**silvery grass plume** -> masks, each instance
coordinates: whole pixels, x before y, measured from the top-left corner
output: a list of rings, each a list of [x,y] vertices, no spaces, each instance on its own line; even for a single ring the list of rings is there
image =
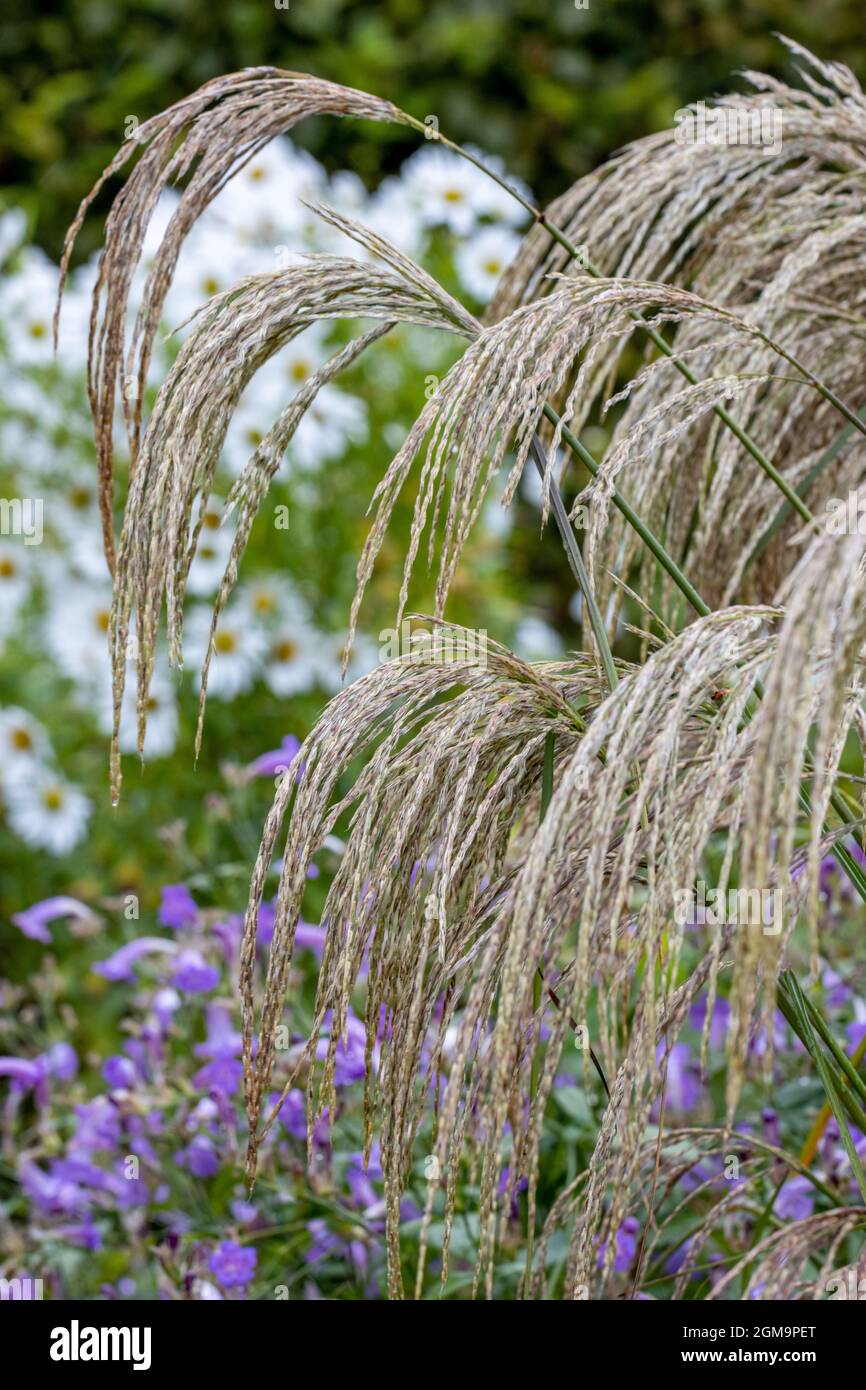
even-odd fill
[[[263,364],[312,323],[323,320],[364,318],[381,321],[323,364],[302,387],[264,437],[230,492],[226,515],[237,509],[238,517],[232,548],[214,609],[211,648],[221,614],[237,578],[238,565],[259,508],[297,426],[321,388],[399,321],[442,329],[469,337],[477,331],[476,321],[426,273],[371,232],[332,211],[320,209],[332,224],[357,239],[376,260],[370,263],[324,255],[310,255],[302,265],[250,277],[210,300],[194,319],[194,325],[156,398],[131,480],[117,556],[111,626],[114,695],[113,786],[116,796],[120,785],[119,722],[125,683],[131,617],[135,612],[139,746],[143,748],[147,702],[163,600],[167,606],[170,661],[182,663],[182,617],[186,583],[231,415],[249,381]],[[211,650],[202,671],[201,709],[203,714]]]
[[[114,551],[112,506],[113,420],[119,390],[134,468],[140,438],[142,401],[153,345],[165,299],[183,243],[192,226],[229,179],[277,135],[288,132],[302,119],[315,113],[403,122],[405,116],[389,101],[312,76],[262,66],[215,79],[163,112],[144,122],[119,150],[81,205],[67,236],[61,268],[61,292],[77,234],[99,190],[137,153],[141,155],[107,217],[103,250],[93,293],[87,387],[95,425],[104,543],[110,567]],[[181,197],[148,274],[129,346],[125,345],[127,308],[132,280],[142,254],[146,230],[163,188],[186,179]],[[122,389],[126,381],[134,387],[129,392]],[[60,301],[55,316],[55,341]]]
[[[566,192],[546,210],[545,222],[558,227],[583,255],[576,261],[542,224],[530,229],[489,310],[491,323],[553,290],[552,274],[581,275],[587,260],[605,276],[664,281],[735,311],[779,340],[861,408],[864,311],[862,176],[866,161],[866,99],[854,75],[842,65],[825,63],[786,40],[803,67],[804,91],[755,72],[746,75],[755,92],[721,99],[710,108],[746,120],[772,109],[781,135],[777,145],[683,141],[683,126],[638,141]],[[780,527],[771,541],[762,535],[782,504],[771,480],[751,464],[736,436],[714,415],[704,414],[675,438],[663,439],[663,422],[627,460],[621,486],[646,523],[667,533],[668,548],[713,605],[739,599],[770,599],[792,564],[789,538],[798,518]],[[720,344],[715,326],[692,318],[680,324],[672,346],[698,377],[712,374],[752,383],[736,401],[735,420],[764,446],[792,489],[802,488],[812,510],[862,482],[866,465],[864,440],[849,430],[840,444],[841,423],[831,404],[766,377],[780,368],[759,338]],[[682,385],[671,362],[663,358],[638,385],[612,431],[615,449]],[[600,342],[584,364],[588,387],[573,404],[572,429],[579,434],[630,342],[644,348],[647,339],[638,328],[633,336]],[[601,605],[609,593],[607,568],[626,574],[648,558],[620,517],[610,513],[597,537]]]
[[[443,1280],[464,1157],[481,1192],[476,1287],[492,1293],[495,1254],[516,1185],[528,1180],[527,1294],[544,1285],[535,1236],[542,1122],[563,1052],[598,1017],[595,1060],[611,1083],[592,1161],[549,1212],[540,1249],[556,1226],[569,1230],[565,1294],[607,1288],[617,1226],[643,1202],[647,1123],[664,1096],[667,1057],[698,995],[727,981],[733,1017],[728,1039],[727,1121],[733,1125],[751,1036],[770,1021],[786,947],[802,912],[815,940],[819,857],[841,843],[856,817],[837,786],[843,744],[863,740],[864,538],[823,533],[808,507],[863,472],[862,424],[845,400],[860,389],[864,225],[858,195],[866,149],[866,103],[851,74],[806,56],[805,92],[756,77],[757,96],[727,99],[722,109],[750,109],[771,94],[786,123],[779,153],[746,146],[683,147],[671,132],[640,142],[561,198],[529,234],[484,326],[380,237],[325,211],[373,260],[323,257],[242,283],[201,310],[141,434],[140,404],[127,415],[135,462],[116,561],[111,646],[118,710],[132,622],[137,626],[140,739],[163,599],[172,660],[181,661],[184,589],[221,446],[241,391],[261,364],[317,318],[374,320],[287,403],[230,493],[238,523],[211,630],[232,589],[252,522],[299,420],[319,389],[399,320],[424,323],[470,340],[380,479],[351,614],[349,638],[397,500],[419,462],[417,492],[398,608],[402,618],[425,531],[429,560],[439,556],[432,643],[421,657],[387,663],[342,692],[327,708],[279,786],[253,874],[240,964],[250,1175],[276,1110],[266,1106],[307,867],[326,835],[345,821],[347,850],[322,912],[328,926],[311,1033],[289,1085],[306,1074],[309,1125],[332,1106],[335,1053],[364,962],[367,967],[366,1151],[378,1129],[386,1187],[390,1295],[402,1297],[399,1207],[429,1086],[436,1090],[435,1152],[445,1191],[429,1184],[415,1288],[423,1289],[427,1236],[437,1203],[444,1203]],[[110,511],[110,420],[123,359],[143,383],[159,313],[184,234],[224,180],[267,139],[312,109],[420,124],[377,98],[270,70],[216,82],[143,127],[145,152],[110,215],[91,328],[90,384],[107,516]],[[559,488],[574,453],[589,471],[588,575],[579,575],[593,652],[533,667],[494,643],[481,663],[472,633],[444,624],[448,590],[495,475],[505,469],[508,503],[531,455],[543,473],[543,500],[580,561]],[[708,842],[720,835],[726,847],[719,880],[778,890],[783,911],[772,935],[759,924],[716,932],[690,967],[673,903],[701,874]],[[170,176],[191,177],[155,262],[128,350],[122,337],[131,276],[157,195]],[[637,590],[648,624],[642,664],[613,662],[598,604],[612,633],[624,595]],[[268,869],[282,839],[283,862],[263,997],[255,998],[256,926]],[[577,435],[604,399],[621,409],[605,458],[595,461]],[[791,1258],[823,1241],[832,1253],[843,1216],[802,1223]],[[776,1267],[788,1248],[769,1237],[753,1253],[765,1287],[791,1287]],[[656,348],[623,393],[618,376],[625,345],[645,336]],[[589,242],[594,265],[566,250],[570,237]],[[327,1013],[333,1011],[324,1062],[315,1056]]]
[[[674,1277],[673,1299],[684,1299],[696,1280],[706,1291],[706,1296],[778,1300],[825,1298],[832,1289],[832,1277],[845,1280],[849,1267],[835,1267],[845,1239],[863,1223],[866,1208],[852,1205],[785,1223],[752,1245],[746,1233],[760,1225],[765,1206],[760,1184],[770,1179],[776,1187],[797,1174],[810,1180],[818,1192],[825,1186],[795,1155],[752,1133],[723,1133],[714,1129],[672,1127],[666,1131],[660,1147],[654,1138],[643,1143],[636,1156],[633,1186],[625,1207],[639,1207],[651,1192],[655,1218],[639,1248],[639,1269],[655,1273],[643,1285],[651,1298],[656,1283]],[[566,1203],[576,1203],[587,1176],[581,1173],[553,1208],[538,1243],[539,1255],[546,1255],[552,1237],[562,1225]],[[723,1260],[711,1246],[711,1238],[724,1222],[733,1252]],[[607,1213],[601,1232],[603,1247],[612,1264],[617,1228]],[[682,1219],[704,1206],[703,1218],[678,1248]],[[543,1257],[533,1279],[530,1296],[543,1298],[548,1294]],[[850,1272],[859,1279],[864,1271],[856,1264]]]

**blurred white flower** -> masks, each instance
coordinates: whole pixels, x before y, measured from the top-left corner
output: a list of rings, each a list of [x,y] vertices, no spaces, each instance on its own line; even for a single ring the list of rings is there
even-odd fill
[[[375,668],[381,660],[379,645],[366,634],[356,633],[352,648],[345,678],[340,675],[347,634],[343,633],[321,633],[320,682],[329,693],[334,694]]]
[[[223,700],[231,700],[250,689],[258,676],[266,649],[266,639],[260,628],[251,623],[248,614],[233,604],[221,617],[216,633],[208,677],[208,694]],[[208,606],[196,605],[190,611],[185,621],[184,632],[185,666],[200,669],[210,640],[211,611]]]
[[[372,196],[365,213],[356,219],[387,239],[400,251],[417,261],[423,249],[425,224],[416,206],[407,200],[406,189],[399,176],[384,179]],[[363,252],[360,245],[355,252],[356,256],[363,258]]]
[[[49,769],[36,765],[9,781],[5,789],[8,822],[13,832],[32,847],[45,849],[51,855],[60,856],[68,853],[84,837],[91,810],[91,802],[80,790]]]
[[[212,218],[205,215],[194,226],[185,241],[162,315],[172,330],[177,329],[213,296],[226,291],[246,276],[275,269],[274,260],[270,252],[242,243],[231,229],[221,227]]]
[[[111,610],[111,589],[106,584],[67,583],[63,585],[52,585],[46,622],[46,639],[50,652],[63,671],[75,681],[91,683],[100,680],[109,662],[108,636]]]
[[[218,496],[211,495],[208,500],[197,542],[195,555],[191,565],[187,581],[187,590],[194,596],[210,595],[217,589],[223,577],[233,542],[235,527],[230,522],[222,526],[223,502]],[[194,521],[198,520],[198,505],[193,512]]]
[[[445,225],[459,236],[469,235],[484,210],[488,178],[468,161],[434,143],[412,155],[402,166],[399,177],[424,226]]]
[[[498,539],[502,539],[509,535],[513,527],[514,516],[512,507],[501,505],[505,490],[505,479],[499,474],[494,481],[484,505],[481,518],[481,524],[488,534]]]
[[[0,710],[0,781],[5,781],[18,776],[50,758],[52,750],[49,739],[42,725],[26,710],[13,706]]]
[[[308,690],[322,683],[323,673],[327,663],[322,634],[301,620],[289,618],[281,621],[270,637],[264,670],[264,679],[273,693],[279,696],[286,696]]]
[[[319,464],[341,456],[349,444],[362,443],[368,436],[368,427],[366,407],[363,401],[331,385],[326,385],[319,392],[302,419],[290,446],[291,456],[304,471],[315,472]]]
[[[8,344],[12,359],[19,365],[50,365],[54,360],[52,320],[58,284],[58,269],[38,248],[28,247],[21,253],[19,266],[0,281],[0,331]],[[64,297],[59,336],[58,361],[81,370],[85,360],[90,308],[88,297],[71,285]]]
[[[169,756],[176,746],[178,730],[178,711],[174,682],[168,669],[167,660],[163,655],[153,673],[146,703],[147,717],[144,751],[146,759]],[[129,667],[122,701],[119,746],[123,753],[138,753],[137,703],[137,681],[134,667]],[[99,724],[105,734],[111,734],[113,725],[113,703],[110,676],[106,670],[105,681],[100,691],[99,708]]]
[[[104,582],[109,576],[104,552],[101,519],[99,511],[97,487],[89,475],[71,480],[46,498],[46,519],[51,532],[64,546],[68,562],[83,578]]]
[[[314,323],[283,348],[256,373],[243,394],[229,425],[224,446],[223,458],[233,476],[238,476],[265,436],[305,382],[330,355],[325,341],[330,331],[330,324]]]
[[[455,257],[455,264],[461,284],[478,300],[486,303],[491,297],[504,271],[514,257],[520,245],[520,239],[518,235],[506,227],[488,226],[479,229],[471,239],[458,246]]]
[[[276,575],[257,576],[244,583],[237,592],[237,605],[242,610],[246,610],[254,622],[269,624],[280,621],[289,621],[309,624],[310,620],[307,605],[291,584],[282,576]]]
[[[483,183],[478,185],[475,203],[479,215],[518,226],[524,223],[529,215],[527,210],[505,189],[492,178],[484,176]],[[526,200],[531,201],[531,190],[523,181],[517,178],[508,170],[504,160],[472,145],[466,145],[466,149],[483,163],[485,167],[506,181],[509,185]]]
[[[315,203],[324,200],[327,184],[324,171],[312,155],[295,147],[289,139],[282,137],[272,141],[236,174],[220,192],[209,209],[213,218],[244,238],[275,249],[280,242],[297,243],[305,238],[313,218],[302,202]]]
[[[308,379],[329,356],[326,340],[331,330],[331,324],[318,322],[311,325],[286,345],[257,372],[247,389],[261,406],[263,412],[262,423],[267,430]]]
[[[27,216],[21,208],[13,208],[0,215],[0,266],[4,263],[12,253],[22,245],[27,231]]]
[[[30,568],[28,552],[23,545],[0,542],[0,637],[5,636],[15,624],[19,610],[28,595],[30,583]]]
[[[531,661],[557,660],[562,651],[562,644],[557,632],[539,617],[529,616],[520,621],[515,632],[514,649],[523,659]]]

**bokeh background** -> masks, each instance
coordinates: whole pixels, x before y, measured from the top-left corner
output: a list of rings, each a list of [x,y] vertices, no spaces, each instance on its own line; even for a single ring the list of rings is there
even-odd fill
[[[771,0],[592,0],[585,10],[566,0],[444,3],[440,0],[292,0],[285,10],[263,0],[157,0],[141,5],[81,0],[55,5],[6,0],[0,31],[0,496],[44,499],[43,543],[0,535],[0,972],[4,1004],[0,1053],[43,1068],[28,1081],[19,1068],[6,1111],[0,1223],[6,1255],[84,1295],[151,1296],[166,1278],[174,1291],[198,1277],[223,1293],[249,1287],[252,1266],[209,1268],[220,1236],[249,1250],[262,1215],[243,1210],[236,1169],[201,1155],[225,1150],[225,1119],[190,1096],[238,1096],[237,1046],[217,1043],[233,994],[231,947],[275,774],[339,684],[338,660],[373,488],[455,350],[427,333],[398,332],[338,384],[294,443],[253,539],[229,617],[222,682],[212,684],[201,763],[193,765],[196,677],[160,670],[147,768],[127,755],[121,806],[111,809],[107,790],[106,575],[100,553],[92,446],[84,386],[88,300],[105,213],[121,180],[107,186],[79,236],[58,359],[50,351],[52,300],[65,227],[129,129],[217,74],[268,63],[374,91],[500,161],[544,204],[625,142],[668,124],[685,103],[729,88],[738,68],[793,73],[775,30],[865,73],[866,37],[860,0],[826,0],[820,7]],[[401,129],[346,121],[309,120],[235,182],[189,241],[167,309],[166,330],[239,275],[274,267],[274,253],[346,248],[301,208],[300,197],[325,200],[393,237],[478,313],[520,238],[520,210],[490,196],[490,186]],[[451,617],[486,630],[530,658],[555,655],[580,643],[579,608],[553,533],[540,534],[536,493],[528,482],[506,516],[493,499],[454,585]],[[296,1115],[264,1190],[280,1193],[279,1163],[291,1173],[300,1212],[283,1248],[262,1244],[257,1279],[272,1259],[271,1285],[319,1289],[347,1298],[376,1287],[375,1231],[352,1226],[379,1198],[359,1175],[351,1102],[341,1173],[349,1207],[307,1185]],[[77,1194],[99,1186],[50,1162],[81,1160],[72,1108],[56,1116],[54,1148],[40,1128],[42,1086],[73,1085],[76,1102],[92,1106],[153,1079],[155,1029],[163,1084],[175,1090],[162,1121],[174,1132],[131,1216]],[[310,332],[249,392],[226,449],[221,497],[286,398],[344,331]],[[380,631],[392,623],[410,512],[399,508],[367,601],[355,674],[377,659]],[[581,1091],[564,1088],[549,1185],[572,1172],[594,1127]],[[227,554],[217,502],[207,552],[194,575],[188,638],[192,656]],[[303,910],[311,932],[297,983],[299,1032],[311,997],[320,909],[339,846],[326,847]],[[187,960],[174,974],[109,964],[121,947],[178,931]],[[154,1226],[199,1240],[178,1257],[154,1259]],[[178,347],[167,338],[150,375],[155,390]],[[225,1086],[195,1070],[203,1055],[226,1063]],[[36,1095],[35,1129],[16,1130],[19,1117]],[[429,585],[413,589],[413,606],[430,611]],[[682,1104],[697,1100],[683,1058]],[[133,1143],[128,1125],[102,1166]],[[30,915],[27,910],[58,895],[73,900]],[[22,1179],[20,1148],[38,1155]],[[358,1080],[347,1054],[344,1085]],[[40,1235],[19,1234],[35,1215]],[[73,1184],[73,1197],[44,1184]]]

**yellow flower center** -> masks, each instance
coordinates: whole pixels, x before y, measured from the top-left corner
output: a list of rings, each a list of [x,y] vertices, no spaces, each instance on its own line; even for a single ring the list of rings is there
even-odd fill
[[[10,578],[15,576],[17,572],[16,566],[12,560],[8,558],[0,559],[0,578]]]
[[[449,189],[445,191],[444,196],[445,201],[451,203],[460,203],[463,199],[463,194],[461,190],[457,189]]]
[[[14,748],[18,751],[29,751],[32,747],[32,739],[26,729],[21,728],[17,728],[12,731],[11,741]]]
[[[104,633],[109,630],[110,622],[110,610],[100,610],[95,616],[95,620],[97,628]]]
[[[42,800],[46,809],[52,812],[56,812],[62,808],[63,802],[62,794],[58,788],[47,788],[42,795]]]
[[[274,655],[278,661],[287,662],[292,660],[297,653],[297,645],[289,639],[285,639],[276,646]]]
[[[42,339],[46,336],[47,328],[43,322],[39,321],[32,321],[29,326],[29,332],[31,337],[36,340]]]
[[[218,653],[231,653],[236,649],[237,645],[235,635],[229,631],[222,631],[217,633],[214,643],[215,649]]]

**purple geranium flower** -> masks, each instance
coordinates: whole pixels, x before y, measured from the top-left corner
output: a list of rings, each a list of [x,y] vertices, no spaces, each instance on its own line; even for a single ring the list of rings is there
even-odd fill
[[[808,1218],[814,1212],[815,1192],[814,1185],[804,1176],[797,1175],[789,1178],[782,1187],[776,1200],[774,1208],[775,1214],[783,1220],[798,1221]]]
[[[219,1170],[219,1159],[212,1142],[206,1135],[196,1135],[179,1157],[181,1164],[187,1167],[194,1176],[200,1178],[208,1178],[214,1176]]]
[[[12,916],[11,921],[28,937],[49,945],[53,939],[47,926],[55,920],[70,918],[81,921],[94,922],[95,915],[86,904],[74,898],[66,896],[56,896],[39,901],[23,911]]]
[[[139,1074],[134,1062],[129,1058],[117,1055],[113,1055],[106,1059],[102,1069],[103,1078],[111,1089],[129,1089],[134,1087],[139,1078]]]
[[[334,1081],[336,1085],[345,1085],[362,1079],[365,1073],[366,1030],[362,1021],[350,1010],[347,1017],[345,1042],[341,1037],[336,1045]],[[331,1041],[326,1037],[322,1037],[317,1045],[316,1054],[317,1060],[324,1060],[327,1056]],[[323,1032],[327,1033],[333,1025],[332,1010],[326,1013]],[[378,1044],[374,1047],[371,1061],[374,1069],[378,1067],[379,1048]]]
[[[218,968],[208,964],[201,952],[192,947],[181,952],[178,957],[175,972],[172,978],[172,983],[177,989],[189,993],[206,993],[217,987],[220,977]]]
[[[198,907],[185,884],[165,885],[162,890],[161,901],[157,914],[160,924],[169,928],[177,929],[194,924],[198,915]]]
[[[238,1089],[243,1073],[243,1065],[241,1061],[230,1057],[222,1056],[214,1059],[201,1068],[193,1077],[193,1084],[200,1091],[218,1091],[227,1095],[234,1094]]]
[[[717,1049],[723,1046],[730,1024],[731,1009],[727,999],[717,996],[714,1001],[709,1029],[709,1044],[712,1049]],[[703,1033],[706,1017],[707,1000],[706,996],[696,1003],[690,1011],[690,1022],[693,1029],[697,1032]]]
[[[95,964],[93,968],[95,972],[112,981],[134,982],[133,966],[146,955],[156,953],[176,954],[180,947],[173,941],[163,938],[145,936],[138,938],[122,947],[105,960]]]
[[[355,1270],[362,1273],[367,1269],[367,1249],[363,1242],[356,1239],[347,1241],[330,1230],[324,1218],[316,1218],[306,1224],[313,1241],[304,1256],[306,1263],[312,1264],[329,1257],[346,1258]]]
[[[616,1235],[615,1246],[614,1269],[618,1272],[626,1272],[632,1267],[637,1251],[637,1238],[640,1227],[636,1217],[627,1217],[623,1222]],[[607,1241],[601,1243],[599,1251],[598,1260],[599,1269],[604,1267]]]
[[[677,1043],[670,1050],[667,1061],[666,1107],[671,1111],[680,1114],[688,1114],[695,1106],[701,1095],[701,1089],[698,1066],[687,1043]],[[663,1063],[667,1046],[662,1042],[657,1047],[656,1058],[659,1067]],[[654,1114],[658,1112],[658,1103],[654,1108]]]
[[[196,1056],[213,1058],[224,1057],[234,1057],[240,1054],[242,1047],[242,1036],[233,1026],[230,1009],[225,1003],[215,1001],[206,1007],[206,1027],[207,1035],[205,1041],[194,1046]]]
[[[74,1049],[67,1043],[58,1043],[53,1045],[44,1053],[32,1059],[9,1056],[0,1057],[0,1076],[10,1077],[14,1089],[20,1092],[34,1089],[37,1102],[41,1107],[48,1103],[48,1080],[71,1080],[77,1072],[78,1060]]]
[[[271,777],[287,771],[300,748],[300,742],[296,736],[289,734],[283,738],[280,748],[265,753],[248,765],[246,771],[250,777],[265,776]]]
[[[210,1257],[208,1268],[223,1288],[244,1287],[254,1278],[257,1261],[257,1254],[254,1248],[242,1246],[233,1241],[223,1241]]]

